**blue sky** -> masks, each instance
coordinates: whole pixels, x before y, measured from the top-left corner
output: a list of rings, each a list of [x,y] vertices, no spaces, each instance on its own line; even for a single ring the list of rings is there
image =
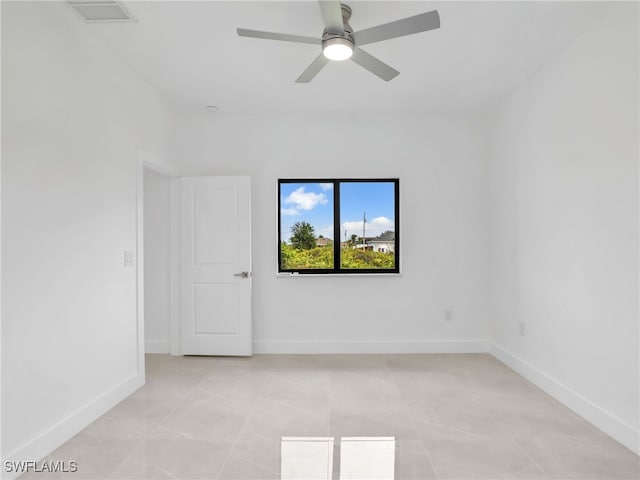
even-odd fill
[[[343,182],[341,186],[341,208],[340,217],[341,225],[340,240],[344,241],[346,229],[348,239],[353,233],[361,237],[363,228],[363,213],[366,212],[366,237],[375,236],[387,230],[394,230],[394,184],[386,182]],[[313,225],[316,235],[321,235],[334,239],[333,224],[333,184],[311,183],[303,183],[280,183],[281,219],[281,238],[288,242],[291,235],[291,226],[297,221],[305,221]]]

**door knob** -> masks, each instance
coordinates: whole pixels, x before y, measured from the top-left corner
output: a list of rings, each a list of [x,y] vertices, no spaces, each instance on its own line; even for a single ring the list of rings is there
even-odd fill
[[[233,274],[235,277],[248,278],[249,276],[249,272],[245,271],[242,272]]]

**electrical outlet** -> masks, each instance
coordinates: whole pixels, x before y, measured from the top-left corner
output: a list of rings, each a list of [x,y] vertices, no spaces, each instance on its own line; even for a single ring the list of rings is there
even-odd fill
[[[446,322],[450,322],[453,321],[453,314],[452,310],[448,309],[444,311],[444,319]]]
[[[519,334],[524,337],[526,329],[526,324],[523,322],[519,322],[518,326],[519,328]]]

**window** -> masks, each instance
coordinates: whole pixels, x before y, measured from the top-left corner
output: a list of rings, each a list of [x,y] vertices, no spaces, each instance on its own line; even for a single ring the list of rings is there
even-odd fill
[[[317,274],[399,273],[399,179],[279,179],[278,184],[278,273]]]

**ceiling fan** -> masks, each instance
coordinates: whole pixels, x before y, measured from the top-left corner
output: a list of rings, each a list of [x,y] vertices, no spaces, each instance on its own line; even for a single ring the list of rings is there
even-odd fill
[[[363,50],[359,46],[439,28],[440,24],[439,14],[436,10],[358,31],[354,32],[349,23],[352,12],[351,8],[337,0],[319,0],[321,13],[325,24],[325,28],[320,39],[312,37],[237,28],[238,36],[320,45],[323,50],[297,79],[295,83],[309,83],[330,60],[342,61],[350,58],[356,63],[387,82],[396,77],[399,72],[380,60]]]

